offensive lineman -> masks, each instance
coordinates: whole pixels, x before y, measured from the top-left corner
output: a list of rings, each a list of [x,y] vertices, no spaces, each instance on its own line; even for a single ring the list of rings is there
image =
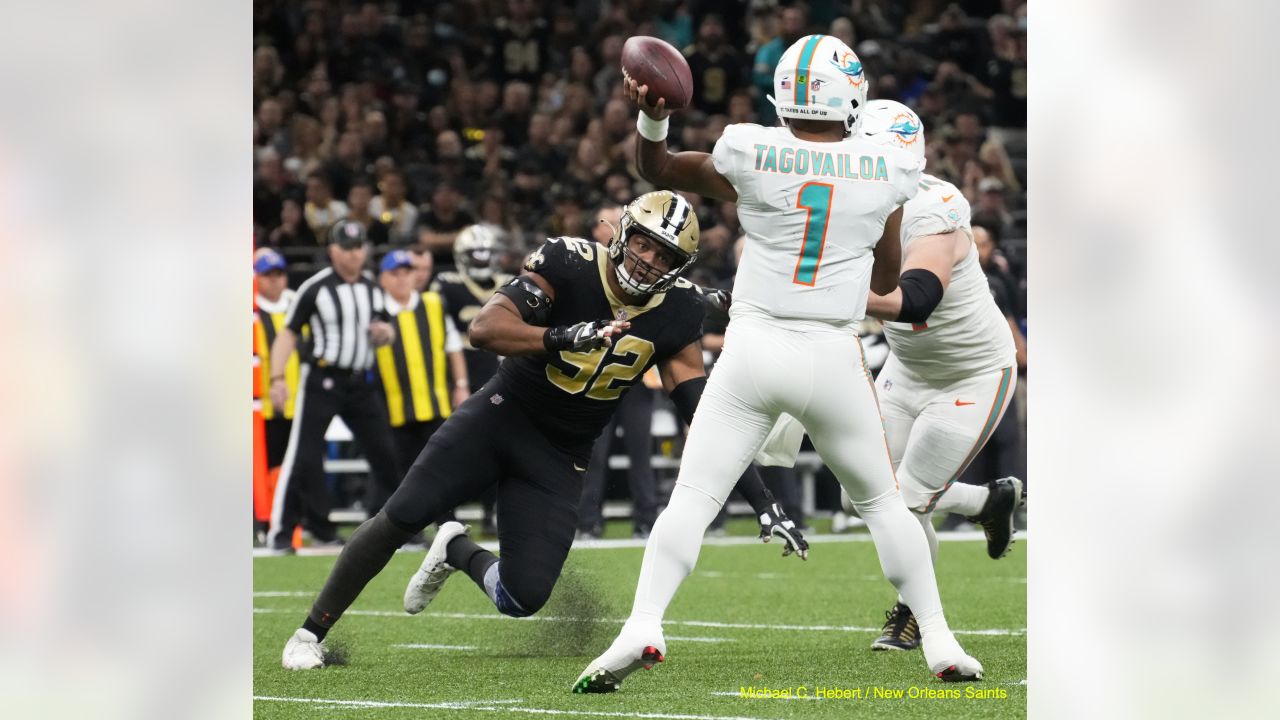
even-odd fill
[[[304,623],[287,642],[281,660],[286,669],[323,667],[323,637],[401,545],[437,516],[497,485],[500,559],[471,540],[458,522],[443,522],[421,567],[410,580],[404,597],[406,612],[417,613],[428,605],[454,570],[464,570],[503,614],[520,618],[537,612],[548,599],[573,540],[582,481],[593,443],[625,392],[654,364],[680,415],[689,421],[706,382],[700,342],[703,304],[699,291],[681,277],[697,258],[698,224],[689,202],[672,192],[658,191],[639,197],[629,205],[608,249],[580,238],[554,238],[529,257],[524,273],[500,289],[470,325],[473,345],[506,356],[495,378],[466,401],[433,436],[382,511],[358,528],[345,546]],[[761,517],[794,553],[808,548],[786,517]],[[757,474],[743,485],[758,512],[774,503]]]
[[[1017,478],[1002,478],[981,486],[953,484],[985,444],[1007,408],[1017,382],[1014,344],[1006,321],[990,294],[969,225],[970,205],[954,185],[924,173],[918,194],[906,204],[901,235],[904,255],[899,289],[885,296],[871,294],[866,312],[885,321],[884,332],[892,351],[876,382],[890,451],[906,504],[916,515],[925,530],[936,565],[937,542],[932,523],[932,512],[940,510],[968,515],[986,531],[989,557],[997,559],[1007,554],[1013,536],[1013,514],[1021,502],[1022,484]],[[906,106],[891,100],[870,101],[862,122],[862,134],[882,145],[907,148],[923,160],[925,141],[921,120]],[[916,620],[901,598],[886,614],[884,633],[872,643],[873,650],[911,650],[918,646]]]
[[[916,194],[922,162],[906,150],[883,147],[852,132],[867,101],[867,80],[856,54],[835,37],[811,34],[790,46],[776,67],[773,102],[785,126],[768,128],[747,124],[729,125],[711,153],[666,151],[667,112],[661,99],[651,106],[645,99],[647,88],[624,76],[624,91],[639,105],[637,161],[642,175],[656,184],[735,203],[748,238],[735,284],[724,350],[690,430],[675,489],[647,544],[631,615],[610,649],[590,663],[574,684],[574,692],[612,692],[629,673],[662,660],[666,649],[660,621],[676,590],[694,566],[704,532],[741,471],[746,468],[783,411],[798,419],[870,528],[885,573],[916,613],[929,671],[945,681],[980,679],[983,666],[963,651],[945,621],[925,536],[902,500],[893,472],[871,380],[854,327],[864,313],[869,288],[887,296],[899,285],[901,206]]]

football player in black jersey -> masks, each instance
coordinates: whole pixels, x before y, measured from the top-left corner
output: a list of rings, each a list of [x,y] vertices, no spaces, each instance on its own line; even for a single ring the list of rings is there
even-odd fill
[[[472,344],[505,356],[496,376],[453,413],[431,439],[383,510],[358,528],[344,548],[302,627],[287,641],[282,660],[287,669],[323,667],[322,641],[331,627],[406,540],[444,512],[476,497],[487,488],[498,487],[500,559],[472,541],[458,522],[443,523],[419,570],[412,576],[403,598],[407,613],[421,612],[455,570],[465,571],[503,614],[521,618],[537,612],[549,597],[574,538],[582,480],[594,442],[627,389],[655,364],[681,418],[690,422],[706,381],[700,341],[704,309],[701,291],[680,277],[697,258],[698,224],[690,203],[675,193],[658,190],[630,203],[608,249],[579,238],[553,238],[527,259],[524,273],[502,287],[470,324]],[[807,544],[768,493],[758,475],[751,472],[738,487],[759,513],[763,538],[781,537],[787,554],[807,555]]]

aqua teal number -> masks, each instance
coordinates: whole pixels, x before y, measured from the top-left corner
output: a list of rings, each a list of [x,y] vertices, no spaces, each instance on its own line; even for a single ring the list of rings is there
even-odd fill
[[[825,183],[806,183],[800,190],[797,200],[797,207],[808,209],[808,214],[801,251],[793,277],[793,283],[809,286],[815,285],[826,236],[833,190],[833,186]]]

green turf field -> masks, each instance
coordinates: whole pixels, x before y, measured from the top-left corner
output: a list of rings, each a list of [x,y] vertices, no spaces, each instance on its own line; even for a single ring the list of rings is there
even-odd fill
[[[254,717],[263,718],[359,717],[376,719],[425,718],[635,717],[670,718],[1026,717],[1026,545],[1020,541],[1003,561],[989,561],[981,541],[942,542],[939,577],[950,624],[967,650],[985,664],[986,680],[973,684],[944,684],[929,677],[920,653],[873,653],[868,649],[895,594],[882,577],[870,542],[815,542],[809,562],[781,558],[774,545],[704,546],[696,570],[681,588],[667,615],[668,661],[628,679],[621,692],[611,695],[573,695],[568,689],[587,662],[608,646],[628,613],[643,550],[639,548],[575,549],[549,605],[531,620],[503,618],[467,577],[456,573],[430,608],[418,617],[400,610],[403,587],[424,554],[399,553],[331,633],[327,644],[344,654],[346,664],[294,673],[279,666],[284,642],[300,622],[333,563],[334,557],[262,557],[254,559]],[[823,687],[864,698],[822,699],[739,698],[742,687],[814,694]],[[909,695],[958,691],[959,697]],[[990,697],[966,697],[977,690]]]

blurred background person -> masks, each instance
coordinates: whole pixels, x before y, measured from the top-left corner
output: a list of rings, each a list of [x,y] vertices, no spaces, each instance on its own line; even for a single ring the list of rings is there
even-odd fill
[[[300,521],[319,545],[342,543],[329,516],[330,500],[323,473],[325,435],[334,415],[340,415],[362,447],[370,465],[370,486],[378,486],[389,495],[401,478],[387,419],[386,403],[370,377],[376,348],[394,341],[395,335],[382,291],[364,270],[369,250],[364,226],[355,221],[343,221],[333,226],[327,235],[330,264],[301,285],[270,349],[270,401],[280,408],[288,402],[287,365],[305,328],[310,329],[310,349],[304,355],[295,402],[295,418],[275,492],[268,542],[273,550],[289,552],[294,528]]]
[[[399,170],[391,170],[383,175],[376,184],[381,192],[370,201],[369,212],[388,227],[389,240],[398,245],[406,245],[413,242],[419,214],[417,209],[407,198],[407,189],[404,175]]]
[[[294,415],[300,369],[298,354],[294,351],[287,360],[284,371],[287,394],[283,405],[277,406],[268,395],[261,399],[261,413],[263,420],[267,473],[263,487],[255,489],[255,533],[259,544],[265,544],[270,521],[273,495],[280,468],[287,448]],[[270,348],[285,321],[286,313],[295,295],[294,291],[287,287],[286,262],[282,255],[270,248],[262,248],[255,253],[253,266],[256,280],[255,309],[257,316],[255,345],[259,353],[259,369],[264,387],[270,388],[271,359]],[[308,329],[303,328],[303,341],[309,336]]]
[[[401,473],[406,472],[431,436],[470,394],[466,363],[462,353],[463,341],[447,311],[444,299],[434,291],[416,291],[414,260],[407,250],[392,250],[380,263],[379,284],[386,295],[386,307],[396,331],[394,342],[376,349],[376,362],[386,404],[388,419],[397,450]],[[379,511],[394,488],[370,483],[366,506],[370,518]]]

